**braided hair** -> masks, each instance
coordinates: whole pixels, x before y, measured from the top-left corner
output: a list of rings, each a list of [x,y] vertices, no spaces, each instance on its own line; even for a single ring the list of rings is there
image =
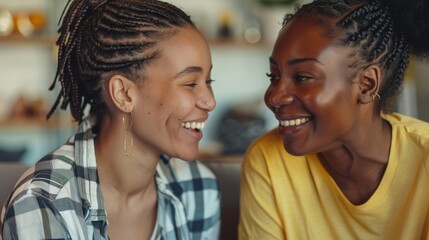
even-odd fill
[[[90,114],[99,119],[106,113],[107,107],[103,99],[102,87],[106,79],[116,74],[121,74],[131,79],[136,80],[143,78],[142,74],[137,74],[152,60],[159,56],[160,50],[156,48],[157,42],[172,35],[177,28],[189,26],[195,27],[188,15],[173,5],[161,1],[151,0],[69,0],[61,18],[62,22],[58,31],[59,35],[56,43],[59,48],[57,71],[50,90],[54,89],[56,81],[61,82],[61,91],[46,118],[50,118],[60,104],[61,109],[65,109],[69,106],[73,118],[79,122],[83,121],[85,108],[90,105]]]
[[[339,45],[352,48],[353,52],[350,56],[354,62],[348,67],[355,69],[355,73],[371,64],[378,64],[383,72],[383,79],[379,94],[381,98],[381,108],[385,113],[394,110],[402,89],[404,74],[408,66],[410,52],[421,59],[428,59],[429,49],[429,2],[425,0],[415,0],[412,4],[404,0],[316,0],[299,8],[294,14],[286,14],[283,23],[283,27],[292,19],[306,15],[317,17],[326,28],[328,36],[337,40]],[[327,24],[326,18],[335,20],[334,30]]]

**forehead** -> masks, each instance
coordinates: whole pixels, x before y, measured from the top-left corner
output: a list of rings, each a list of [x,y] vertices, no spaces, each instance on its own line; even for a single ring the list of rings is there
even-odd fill
[[[272,55],[274,59],[291,58],[297,58],[306,57],[317,58],[327,49],[335,44],[334,38],[332,36],[333,23],[327,20],[305,16],[301,16],[291,20],[284,26],[280,32],[274,47]]]
[[[159,57],[172,60],[178,63],[189,64],[193,63],[198,65],[201,64],[201,61],[206,61],[211,59],[209,48],[207,43],[199,31],[192,27],[187,27],[183,28],[177,28],[172,35],[168,38],[162,41],[157,44],[159,50],[161,54]]]

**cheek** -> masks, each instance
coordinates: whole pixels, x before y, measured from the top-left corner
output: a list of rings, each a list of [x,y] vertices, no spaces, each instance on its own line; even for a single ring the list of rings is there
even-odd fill
[[[320,86],[317,88],[312,89],[312,91],[307,93],[311,96],[316,96],[313,101],[314,101],[314,105],[318,106],[323,111],[330,111],[327,109],[331,109],[334,111],[340,109],[342,105],[347,105],[350,99],[350,95],[348,93],[348,89],[343,86],[327,85],[325,86]],[[343,111],[344,109],[340,110]]]
[[[195,109],[196,103],[196,102],[195,98],[191,96],[182,95],[180,96],[172,97],[165,102],[165,110],[169,112],[170,112],[171,115],[176,115],[182,117],[184,117]]]
[[[351,97],[349,93],[344,89],[340,90],[342,91],[337,91],[328,93],[327,91],[320,94],[312,103],[313,108],[312,109],[318,120],[317,123],[320,128],[324,134],[330,134],[330,132],[336,133],[336,134],[340,133],[347,132],[350,127],[350,124],[354,122],[355,110],[353,105],[351,101]]]

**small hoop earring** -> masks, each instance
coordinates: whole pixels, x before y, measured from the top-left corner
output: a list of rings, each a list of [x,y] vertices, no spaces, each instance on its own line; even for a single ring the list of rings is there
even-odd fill
[[[123,131],[124,133],[123,140],[123,150],[126,156],[128,157],[130,156],[132,152],[133,146],[134,145],[132,135],[130,131],[132,127],[133,123],[133,121],[132,110],[130,113],[130,119],[131,117],[130,123],[128,128],[126,128],[126,123],[124,115],[122,118]],[[129,147],[127,143],[128,141],[127,139],[129,139],[129,145]]]
[[[377,96],[378,100],[381,100],[381,96],[376,92],[375,92],[371,94],[371,96],[374,102],[375,100],[375,99]]]

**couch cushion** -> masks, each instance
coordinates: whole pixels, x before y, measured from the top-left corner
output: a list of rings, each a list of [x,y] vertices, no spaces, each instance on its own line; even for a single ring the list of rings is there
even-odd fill
[[[233,240],[237,239],[237,232],[239,213],[239,195],[240,185],[241,163],[242,159],[241,155],[236,157],[222,157],[205,159],[201,161],[212,170],[217,177],[222,199],[221,200],[221,230],[220,239],[225,240]]]

